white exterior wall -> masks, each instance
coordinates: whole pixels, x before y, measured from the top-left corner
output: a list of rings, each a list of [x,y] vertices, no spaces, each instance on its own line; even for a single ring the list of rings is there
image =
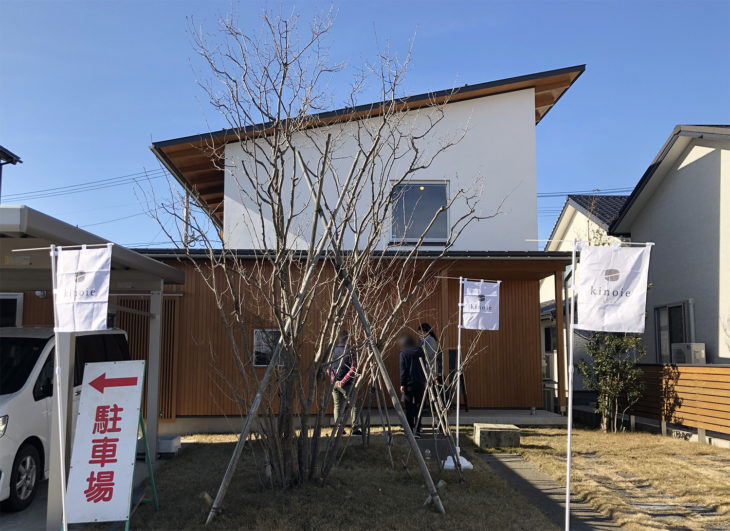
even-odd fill
[[[473,223],[461,236],[451,250],[537,250],[537,243],[525,241],[537,238],[537,205],[534,89],[530,89],[449,104],[445,106],[445,116],[431,135],[433,142],[426,149],[435,149],[440,141],[464,135],[460,142],[440,155],[429,168],[416,174],[413,180],[448,180],[451,197],[459,188],[478,190],[480,194],[479,215],[493,214],[502,202],[501,214],[494,218]],[[251,216],[250,204],[240,191],[246,185],[237,166],[248,157],[240,144],[228,144],[226,148],[224,243],[230,249],[263,248],[262,234],[271,229],[268,220],[263,220],[263,229],[258,211]],[[315,135],[316,143],[323,146],[327,133],[338,139],[335,154],[334,166],[340,175],[344,175],[350,167],[354,150],[353,134],[357,128],[352,122],[308,131],[308,135]],[[303,136],[295,142],[306,160],[318,161],[319,157],[312,148],[311,142]],[[308,237],[310,228],[307,223],[293,230],[290,246],[297,247],[297,237]],[[426,111],[412,111],[408,122],[416,129],[422,125]],[[298,204],[304,204],[308,197],[306,186],[303,182],[297,194]],[[465,204],[455,204],[450,214],[452,221],[466,209]],[[334,179],[325,190],[326,197],[334,197]],[[312,220],[308,214],[303,219]]]
[[[654,307],[694,299],[695,342],[705,342],[707,363],[730,363],[727,341],[720,341],[721,321],[729,319],[728,310],[730,263],[728,256],[728,212],[730,205],[727,182],[721,184],[721,159],[727,167],[727,153],[716,143],[693,141],[666,174],[649,199],[638,211],[630,227],[632,241],[653,241],[656,245],[652,248],[649,275],[650,288],[647,297],[647,317],[645,339],[648,361],[660,361],[657,357]],[[726,173],[723,180],[727,181],[730,176]],[[721,235],[721,223],[725,229]]]
[[[721,175],[720,179],[721,193],[720,219],[719,266],[720,275],[719,282],[719,299],[718,328],[719,332],[718,347],[718,361],[725,363],[730,363],[730,149],[722,149],[720,156],[720,165]]]

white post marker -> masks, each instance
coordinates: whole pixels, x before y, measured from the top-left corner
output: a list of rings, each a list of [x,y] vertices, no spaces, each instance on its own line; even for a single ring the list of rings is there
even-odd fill
[[[566,466],[567,470],[566,477],[565,510],[565,530],[569,531],[570,527],[571,466],[572,456],[572,428],[573,406],[573,392],[574,358],[573,352],[574,344],[574,313],[576,293],[575,288],[576,266],[576,251],[577,239],[574,239],[571,257],[571,288],[569,314],[569,336],[568,340],[569,344],[568,353],[569,358],[568,363],[568,419],[567,452]],[[556,311],[562,311],[562,309],[556,309]]]
[[[130,508],[145,365],[144,360],[116,362],[92,363],[86,365],[76,425],[66,499],[67,519],[69,523],[124,521],[129,519]]]
[[[64,388],[62,384],[61,352],[58,329],[59,317],[57,298],[57,276],[56,272],[58,251],[53,243],[50,247],[50,253],[52,284],[52,293],[54,304],[54,385],[54,407],[55,421],[58,426],[58,437],[55,441],[51,441],[51,449],[56,452],[56,458],[51,457],[51,462],[57,462],[59,466],[59,477],[58,484],[60,488],[61,530],[66,531],[67,525],[65,495],[66,476],[65,463],[65,443],[66,431],[64,411],[64,406],[67,406],[61,395]],[[51,477],[48,484],[54,484]],[[49,507],[52,505],[49,499]]]
[[[568,420],[565,507],[565,531],[570,530],[570,500],[572,451],[574,352],[574,329],[608,332],[644,333],[649,260],[652,243],[630,243],[639,247],[621,247],[618,243],[611,246],[581,246],[581,275],[577,280],[576,252],[580,243],[574,238],[571,259],[571,292],[569,317],[568,384]],[[580,322],[576,322],[575,314],[576,296],[579,291],[582,295],[579,302]]]
[[[52,431],[58,435],[51,442],[51,455],[47,517],[47,529],[59,526],[65,531],[68,523],[65,494],[66,482],[66,435],[71,428],[65,422],[71,403],[62,393],[71,380],[70,367],[74,354],[70,352],[62,352],[62,348],[67,350],[73,341],[59,341],[59,334],[71,335],[81,331],[106,330],[106,325],[112,250],[113,243],[98,245],[83,245],[78,249],[65,249],[52,244],[49,248],[51,257],[51,271],[53,291],[55,348],[54,393],[55,408]]]
[[[460,390],[462,378],[461,334],[462,328],[485,330],[499,330],[499,293],[501,281],[469,280],[459,277],[459,303],[458,307],[459,315],[457,351],[456,392],[457,407],[456,412],[456,450],[461,469],[470,469],[474,466],[460,454]],[[448,469],[455,469],[455,464],[450,457],[443,465]]]

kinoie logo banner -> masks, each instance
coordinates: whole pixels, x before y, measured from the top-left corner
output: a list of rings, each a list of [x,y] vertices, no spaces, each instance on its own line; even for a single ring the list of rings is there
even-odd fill
[[[495,330],[499,330],[499,288],[500,286],[498,282],[477,281],[463,281],[463,299],[462,314],[463,328],[470,329]]]
[[[609,247],[587,246],[581,249],[576,288],[578,321],[574,327],[586,330],[610,332],[644,333],[645,313],[649,261],[651,246],[638,247]]]
[[[111,244],[100,248],[84,248],[77,250],[59,249],[58,256],[55,301],[57,316],[57,332],[71,332],[101,330],[106,330],[112,248]]]

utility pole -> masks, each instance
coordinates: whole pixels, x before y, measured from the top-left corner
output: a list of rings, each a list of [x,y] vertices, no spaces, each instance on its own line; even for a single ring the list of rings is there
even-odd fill
[[[185,197],[184,212],[184,224],[183,245],[186,252],[189,248],[190,236],[189,224],[190,222],[190,194],[186,191]]]
[[[23,161],[16,155],[2,146],[0,146],[0,201],[1,203],[2,183],[2,172],[3,166],[7,164],[11,164],[15,165]]]

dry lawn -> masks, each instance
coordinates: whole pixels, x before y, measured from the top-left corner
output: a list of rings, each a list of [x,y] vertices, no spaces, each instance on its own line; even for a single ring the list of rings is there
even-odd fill
[[[579,429],[574,431],[573,478],[574,491],[602,513],[628,529],[730,529],[730,450],[713,447],[669,437],[644,433],[605,434],[599,431]],[[554,478],[565,482],[566,433],[565,429],[522,429],[522,447],[516,451]],[[668,504],[671,508],[664,508],[655,504]],[[695,512],[689,511],[687,506],[694,506]]]
[[[435,462],[430,462],[434,481],[445,480],[448,484],[440,490],[447,514],[437,514],[433,508],[422,506],[428,495],[412,456],[409,465],[410,476],[401,468],[394,471],[388,465],[382,437],[373,436],[369,449],[364,449],[355,437],[342,462],[323,486],[310,485],[285,491],[261,487],[252,465],[251,452],[247,450],[226,498],[224,510],[209,528],[216,529],[505,529],[543,530],[555,528],[545,516],[512,490],[477,457],[471,454],[474,470],[465,472],[467,481],[459,485],[454,471],[439,472]],[[186,529],[203,527],[208,508],[201,493],[214,497],[234,445],[234,436],[199,436],[188,438],[179,456],[164,464],[156,474],[161,510],[156,514],[150,504],[143,504],[133,516],[132,527],[138,529]],[[397,464],[407,455],[406,439],[398,435],[394,455]],[[474,450],[463,437],[462,446],[469,454]]]

